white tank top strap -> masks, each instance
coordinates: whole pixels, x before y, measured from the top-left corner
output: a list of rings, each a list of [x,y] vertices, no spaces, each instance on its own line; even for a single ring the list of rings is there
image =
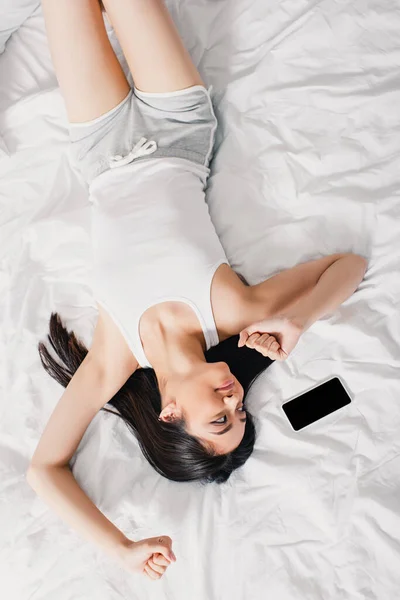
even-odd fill
[[[211,288],[214,275],[221,264],[227,264],[227,260],[220,260],[210,269],[207,280],[198,281],[198,285],[192,297],[196,297],[196,302],[185,296],[163,296],[158,298],[140,310],[135,320],[135,327],[132,328],[131,343],[131,347],[138,363],[143,368],[153,368],[146,356],[140,336],[140,320],[145,311],[153,306],[166,302],[181,302],[191,307],[199,321],[204,335],[206,348],[207,350],[219,343],[219,337],[213,313],[211,299]]]

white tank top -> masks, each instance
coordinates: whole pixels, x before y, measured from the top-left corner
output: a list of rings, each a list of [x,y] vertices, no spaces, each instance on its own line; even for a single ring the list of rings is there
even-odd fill
[[[219,342],[211,304],[211,287],[213,276],[220,265],[228,262],[210,218],[204,192],[209,169],[183,159],[175,158],[155,158],[108,170],[94,180],[90,187],[90,197],[93,204],[94,294],[96,299],[105,309],[116,323],[141,367],[151,367],[143,348],[139,332],[140,318],[147,309],[162,302],[179,301],[191,306],[203,329],[207,350]]]

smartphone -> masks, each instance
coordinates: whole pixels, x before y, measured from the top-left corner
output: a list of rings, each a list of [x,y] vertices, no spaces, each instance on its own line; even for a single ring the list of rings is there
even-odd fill
[[[290,423],[295,431],[299,431],[318,420],[334,412],[351,403],[351,398],[339,378],[335,377],[308,391],[301,395],[296,397],[285,403],[282,407]]]

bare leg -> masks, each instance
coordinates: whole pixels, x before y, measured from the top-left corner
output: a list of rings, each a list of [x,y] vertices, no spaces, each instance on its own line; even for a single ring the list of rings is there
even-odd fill
[[[204,85],[200,76],[181,40],[163,0],[103,0],[107,13],[119,40],[130,68],[136,87],[143,92],[172,92],[196,85]]]
[[[99,0],[42,0],[47,32],[53,61],[61,90],[65,101],[70,122],[82,122],[96,118],[110,110],[125,98],[130,88],[120,65],[109,42],[104,25]]]

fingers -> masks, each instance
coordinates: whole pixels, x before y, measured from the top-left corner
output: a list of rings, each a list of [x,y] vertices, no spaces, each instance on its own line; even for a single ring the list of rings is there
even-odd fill
[[[265,334],[255,341],[255,349],[265,356],[270,357],[275,354],[278,349],[279,349],[279,345],[274,336],[270,336],[269,334]]]
[[[249,336],[246,342],[246,346],[249,348],[255,348],[255,345],[261,336],[261,334],[257,332],[258,333],[254,333]]]
[[[241,347],[245,346],[256,350],[264,356],[269,358],[272,360],[282,361],[287,359],[288,355],[281,347],[275,336],[265,333],[261,333],[256,329],[257,324],[254,325],[241,332],[238,346]]]
[[[267,342],[269,338],[274,337],[272,336],[269,335],[271,334],[265,333],[261,335],[260,336],[256,343],[257,347],[259,345],[267,347],[266,346],[266,342]],[[276,338],[272,338],[274,339]]]
[[[156,564],[152,557],[147,562],[147,564],[152,570],[161,575],[163,575],[167,567],[162,565]]]
[[[264,356],[269,358],[272,360],[284,360],[287,356],[277,341],[275,337],[268,334],[264,334],[259,336],[255,340],[252,347]]]
[[[160,579],[162,575],[154,570],[147,564],[146,564],[144,568],[144,571],[145,573],[150,579],[155,580]]]
[[[144,568],[144,572],[149,579],[155,580],[160,579],[164,574],[167,568],[172,562],[161,553],[154,553],[148,560]],[[167,538],[166,541],[171,538]]]
[[[257,333],[260,335],[259,331],[263,331],[264,323],[262,322],[258,322],[249,326],[245,329],[240,332],[239,338],[238,347],[242,347],[248,343],[246,343],[248,339],[252,334]]]
[[[170,561],[161,554],[157,553],[155,554],[153,554],[152,559],[153,560],[155,564],[163,566],[167,566],[166,567],[170,565]]]
[[[255,332],[248,336],[245,342],[246,347],[256,350],[265,356],[269,356],[270,351],[273,353],[277,351],[280,347],[274,336],[270,336],[268,333],[262,334],[258,332]],[[245,333],[242,331],[241,335]],[[242,338],[244,340],[244,334]]]
[[[242,347],[245,345],[248,338],[248,334],[246,330],[244,330],[240,332],[239,338],[238,347]]]
[[[256,342],[256,346],[259,347],[258,346],[262,348],[267,353],[275,353],[279,350],[280,346],[275,337],[271,335],[267,334],[265,334],[259,338]]]
[[[244,345],[248,346],[248,343],[253,334],[255,334],[260,335],[254,327],[255,326],[252,326],[240,332],[239,337],[238,347],[243,347]]]

